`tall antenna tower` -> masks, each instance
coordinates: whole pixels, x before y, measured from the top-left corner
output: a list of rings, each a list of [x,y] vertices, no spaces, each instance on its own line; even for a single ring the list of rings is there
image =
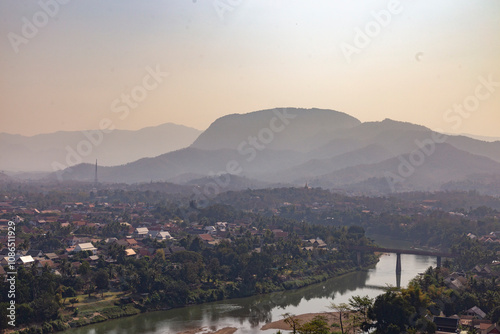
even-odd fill
[[[97,160],[96,158],[95,168],[94,183],[95,186],[97,186],[98,182],[97,167]]]

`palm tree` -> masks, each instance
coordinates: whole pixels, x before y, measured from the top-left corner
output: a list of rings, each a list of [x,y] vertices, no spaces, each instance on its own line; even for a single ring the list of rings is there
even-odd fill
[[[65,277],[66,277],[72,274],[72,270],[71,265],[68,261],[67,259],[62,259],[59,268],[60,271],[62,276]]]

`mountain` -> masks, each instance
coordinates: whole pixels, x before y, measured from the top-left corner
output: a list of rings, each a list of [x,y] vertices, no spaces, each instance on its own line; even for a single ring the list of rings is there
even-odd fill
[[[362,122],[348,115],[334,110],[316,109],[279,108],[253,112],[242,115],[229,115],[218,119],[188,147],[151,158],[143,158],[125,165],[110,167],[99,167],[99,181],[135,183],[154,181],[171,182],[202,188],[213,186],[213,175],[231,175],[234,184],[218,186],[218,192],[233,189],[261,187],[269,187],[277,184],[302,186],[306,183],[313,186],[364,193],[389,193],[395,191],[420,190],[439,190],[446,186],[470,187],[470,183],[463,184],[471,175],[481,175],[483,184],[489,177],[500,176],[500,142],[487,142],[462,136],[446,136],[419,125],[387,119],[379,122]],[[92,180],[94,173],[93,165],[80,165],[51,176],[67,180]]]
[[[471,134],[464,133],[458,134],[446,133],[449,135],[462,136],[475,139],[482,141],[489,142],[500,141],[500,137],[483,136]]]
[[[312,159],[300,165],[274,173],[266,173],[260,176],[261,179],[268,180],[279,180],[282,182],[291,182],[295,184],[304,184],[309,180],[336,170],[339,170],[348,167],[363,164],[368,164],[382,161],[394,156],[387,150],[377,144],[373,144],[362,148],[353,150],[349,152],[337,155],[335,157],[324,159]]]
[[[178,179],[184,183],[210,175],[228,173],[233,174],[252,175],[262,170],[278,171],[286,164],[294,165],[305,161],[302,157],[294,152],[266,150],[256,154],[254,159],[249,161],[235,150],[224,149],[211,151],[189,147],[180,150],[168,153],[152,158],[145,158],[124,165],[112,167],[98,167],[98,178],[103,181],[133,183],[155,181],[170,181]],[[81,164],[67,169],[62,172],[53,173],[51,177],[66,180],[92,181],[94,177],[94,164]]]
[[[100,165],[112,166],[127,163],[145,157],[151,157],[186,147],[192,143],[199,135],[201,131],[181,125],[167,123],[157,126],[144,128],[136,131],[126,130],[114,130],[108,133],[98,130],[63,132],[36,135],[31,137],[0,133],[0,169],[15,172],[54,171],[53,163],[66,167],[77,163],[95,163],[96,158]]]
[[[500,163],[500,141],[488,142],[483,141],[476,139],[470,138],[462,135],[460,136],[448,136],[447,142],[455,147],[466,151],[472,153],[491,158],[492,159]]]
[[[236,162],[243,175],[253,175],[263,171],[271,172],[280,170],[285,166],[293,166],[307,161],[305,153],[299,152],[307,146],[318,147],[328,142],[338,130],[360,125],[360,121],[344,113],[331,110],[286,108],[278,108],[249,113],[244,115],[228,115],[217,120],[189,147],[152,158],[144,158],[124,165],[113,167],[99,167],[99,179],[111,182],[125,182],[170,181],[180,177],[192,174],[193,178],[199,178],[210,174],[235,173],[227,165]],[[73,167],[57,175],[59,178],[83,180],[89,181],[93,179],[93,167],[82,165]],[[184,178],[185,183],[192,178]]]
[[[330,188],[349,188],[353,185],[377,183],[384,179],[385,183],[379,192],[404,191],[411,191],[415,190],[428,191],[438,190],[442,185],[455,180],[463,180],[475,173],[500,175],[500,163],[488,158],[476,155],[460,150],[448,143],[437,144],[434,153],[428,156],[424,155],[423,160],[417,164],[412,162],[417,162],[416,155],[406,154],[373,164],[362,164],[332,172],[318,177],[310,182],[311,186],[320,186]]]
[[[335,135],[337,131],[350,129],[360,124],[360,120],[341,112],[322,109],[277,108],[275,109],[263,110],[245,114],[233,114],[222,117],[213,122],[206,131],[201,134],[190,147],[207,150],[248,148],[251,144],[249,138],[255,138],[257,147],[263,147],[267,149],[296,151],[301,152],[309,151],[329,142]]]

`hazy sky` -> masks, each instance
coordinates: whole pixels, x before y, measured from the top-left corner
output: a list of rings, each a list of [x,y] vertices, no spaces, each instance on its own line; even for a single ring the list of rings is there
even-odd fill
[[[107,119],[118,129],[135,129],[167,122],[172,122],[203,129],[220,116],[277,107],[317,107],[343,111],[363,121],[393,119],[421,124],[448,132],[500,136],[500,0],[401,1],[295,0],[63,0],[1,0],[0,5],[0,131],[28,135],[64,130],[79,130],[99,128],[100,120]],[[465,103],[464,111],[447,109]]]

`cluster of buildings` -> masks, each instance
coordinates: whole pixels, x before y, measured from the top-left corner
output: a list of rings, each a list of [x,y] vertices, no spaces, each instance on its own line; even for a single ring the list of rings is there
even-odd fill
[[[493,231],[495,232],[490,232],[489,234],[479,237],[471,233],[468,233],[468,237],[473,240],[478,240],[479,242],[490,243],[500,243],[500,231]]]
[[[46,210],[25,207],[23,202],[16,204],[12,201],[0,202],[0,215],[11,217],[11,219],[0,219],[0,274],[4,274],[3,266],[9,264],[9,253],[6,247],[9,221],[16,223],[17,233],[14,261],[17,266],[42,268],[47,266],[54,272],[60,275],[60,263],[64,261],[69,262],[74,269],[78,268],[83,260],[93,265],[101,258],[110,262],[115,261],[109,253],[112,243],[121,246],[125,252],[125,256],[139,258],[146,256],[153,257],[158,247],[159,241],[166,256],[184,249],[177,240],[189,235],[193,238],[197,237],[205,245],[214,246],[232,236],[237,236],[249,233],[253,235],[264,235],[263,231],[251,226],[250,219],[236,219],[231,222],[218,222],[212,225],[196,223],[187,224],[180,220],[156,219],[151,212],[153,208],[141,202],[134,205],[119,203],[97,205],[93,203],[64,203],[59,207],[52,207]],[[31,246],[27,236],[56,235],[60,248]],[[303,240],[303,249],[312,251],[316,248],[322,249],[326,248],[326,243],[320,239]],[[106,237],[103,231],[110,222],[119,223],[120,233]],[[277,228],[271,230],[275,240],[288,238],[289,233]],[[127,222],[118,217],[122,216],[129,218]],[[86,252],[86,257],[79,256],[80,252]]]
[[[466,334],[472,332],[480,334],[500,334],[500,326],[497,324],[492,322],[486,318],[486,315],[479,307],[475,306],[464,312],[461,316],[455,315],[448,317],[434,317],[433,321],[436,325],[436,334],[449,333],[457,333]]]
[[[494,323],[487,318],[487,314],[476,305],[458,315],[454,315],[450,317],[439,316],[434,318],[433,320],[437,327],[436,333],[461,333],[465,334],[471,332],[482,334],[500,334],[500,326]],[[453,272],[445,278],[444,282],[448,288],[456,291],[467,290],[471,278],[476,280],[485,279],[491,279],[500,276],[498,270],[492,270],[491,265],[477,265],[470,274],[470,278],[465,272]]]

